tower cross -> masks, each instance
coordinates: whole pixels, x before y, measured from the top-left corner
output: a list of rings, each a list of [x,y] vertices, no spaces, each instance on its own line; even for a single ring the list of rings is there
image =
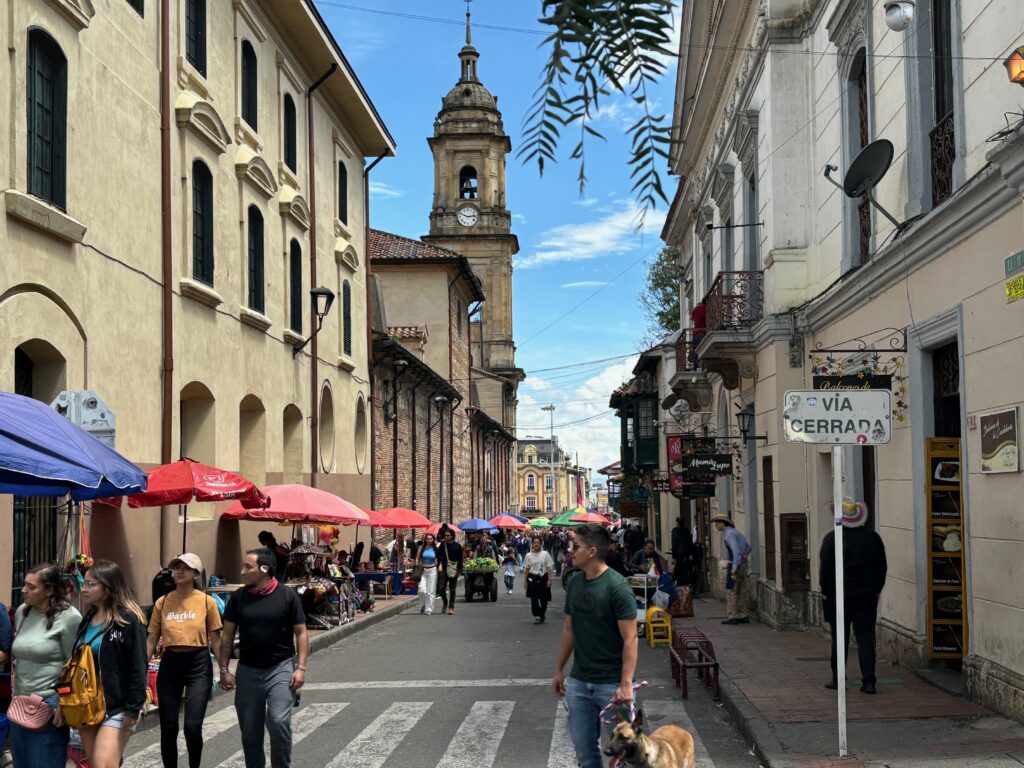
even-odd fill
[[[466,12],[466,44],[471,46],[471,18],[470,5],[473,0],[465,0],[467,9]]]

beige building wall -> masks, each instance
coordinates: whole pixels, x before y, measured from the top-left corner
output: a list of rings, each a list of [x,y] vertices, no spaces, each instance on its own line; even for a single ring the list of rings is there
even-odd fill
[[[317,284],[329,287],[338,297],[318,338],[319,449],[315,465],[310,455],[310,346],[293,359],[293,345],[309,334],[311,224],[305,89],[338,57],[304,7],[246,0],[208,4],[206,78],[185,62],[182,5],[171,8],[172,110],[171,144],[174,349],[172,459],[183,454],[249,475],[255,482],[312,481],[363,506],[370,498],[362,158],[390,150],[391,141],[368,101],[341,101],[359,85],[346,65],[314,95],[316,158]],[[0,122],[0,140],[12,150],[0,156],[0,172],[6,180],[0,238],[0,388],[13,389],[15,348],[59,372],[44,399],[60,389],[95,389],[118,417],[117,450],[144,467],[161,462],[161,257],[159,17],[154,7],[142,18],[123,2],[98,5],[75,26],[56,6],[93,6],[32,0],[12,4],[0,21],[0,33],[11,53],[0,65],[11,118]],[[68,60],[67,213],[28,195],[25,109],[26,37],[28,28],[43,28],[58,41]],[[130,510],[97,512],[92,518],[94,552],[120,561],[144,598],[155,569],[181,548],[181,526],[173,512]],[[202,556],[209,571],[233,575],[240,548],[253,546],[258,525],[220,523],[211,504],[189,509],[189,546]],[[198,158],[213,175],[215,273],[212,287],[192,277],[192,162]],[[248,309],[246,215],[253,204],[264,218],[264,312]],[[258,56],[258,132],[240,120],[240,40],[251,40]],[[303,333],[289,330],[288,248],[295,238],[303,253]],[[282,98],[291,93],[297,108],[298,163],[295,175],[283,165]],[[11,590],[11,499],[0,499],[0,595]],[[348,168],[348,219],[338,221],[338,162]],[[351,355],[343,350],[343,285],[350,286]]]

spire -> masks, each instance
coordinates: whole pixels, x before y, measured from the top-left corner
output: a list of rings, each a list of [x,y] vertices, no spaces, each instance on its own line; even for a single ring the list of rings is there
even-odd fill
[[[472,46],[471,33],[471,21],[470,4],[473,0],[465,0],[467,5],[466,18],[466,46]]]

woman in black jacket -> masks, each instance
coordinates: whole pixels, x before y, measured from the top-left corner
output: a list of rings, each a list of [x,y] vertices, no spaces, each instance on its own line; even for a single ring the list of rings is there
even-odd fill
[[[126,746],[141,716],[147,693],[147,657],[145,619],[144,614],[131,592],[119,567],[114,562],[99,560],[85,573],[81,601],[87,612],[79,628],[75,647],[89,643],[102,681],[106,713],[104,721],[99,726],[79,729],[90,768],[118,768]]]

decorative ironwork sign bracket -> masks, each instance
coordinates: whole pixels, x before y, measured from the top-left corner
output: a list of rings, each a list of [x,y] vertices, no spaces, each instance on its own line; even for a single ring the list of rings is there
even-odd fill
[[[820,342],[816,343],[814,349],[807,354],[809,358],[819,357],[824,354],[907,353],[907,334],[905,329],[885,328],[873,335],[875,339],[871,342],[864,338],[855,338],[840,342],[840,346],[832,347],[823,347]]]

